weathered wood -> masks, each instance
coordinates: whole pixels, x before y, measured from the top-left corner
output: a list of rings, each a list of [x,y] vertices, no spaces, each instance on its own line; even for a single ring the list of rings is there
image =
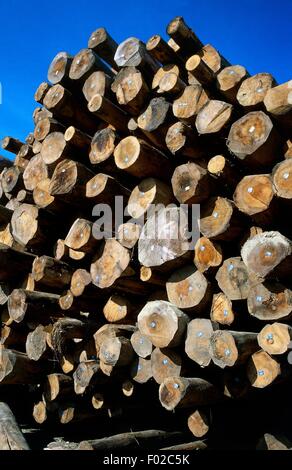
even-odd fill
[[[69,89],[75,87],[69,77],[70,68],[72,64],[73,58],[71,55],[66,52],[59,52],[53,59],[49,66],[47,77],[50,82],[54,85],[59,84]]]
[[[222,263],[223,257],[221,247],[215,242],[206,237],[200,237],[196,243],[194,251],[194,263],[198,270],[202,273],[206,271],[212,270],[212,268],[217,268]]]
[[[207,135],[212,134],[221,137],[225,136],[230,124],[232,118],[233,110],[233,106],[229,103],[223,101],[217,100],[210,100],[204,107],[200,109],[196,118],[195,126],[197,130],[200,135]]]
[[[292,122],[292,112],[291,99],[292,81],[290,80],[278,86],[274,86],[273,88],[269,88],[264,98],[264,104],[267,111],[272,114],[273,118],[277,120],[278,124],[282,127],[283,131],[287,132],[287,135],[291,134]]]
[[[140,71],[134,67],[125,67],[118,73],[111,87],[112,91],[115,93],[117,101],[129,114],[133,114],[134,116],[139,115],[141,111],[144,107],[148,98],[149,94],[149,89]]]
[[[205,44],[199,52],[205,62],[214,73],[216,74],[222,70],[224,68],[231,65],[212,45],[208,44]]]
[[[143,384],[149,381],[152,377],[153,376],[152,371],[152,367],[151,360],[140,357],[138,357],[134,362],[132,365],[131,370],[131,376],[134,381],[140,384]]]
[[[89,102],[97,94],[110,98],[113,96],[111,90],[112,78],[104,73],[103,71],[94,71],[85,81],[82,89],[85,99]]]
[[[102,289],[112,286],[117,279],[121,276],[128,266],[130,261],[130,255],[129,250],[121,245],[117,240],[112,238],[105,241],[99,252],[96,256],[91,265],[90,270],[92,281],[93,284]]]
[[[113,367],[117,367],[129,365],[133,361],[134,357],[134,351],[131,344],[130,339],[122,336],[112,338],[110,337],[105,339],[102,343],[100,347],[99,356],[100,360],[105,364]]]
[[[209,365],[211,361],[211,357],[209,347],[209,341],[212,334],[214,330],[212,323],[209,319],[196,318],[192,320],[188,323],[186,339],[185,344],[185,351],[188,357],[197,363],[201,367],[205,367]]]
[[[49,348],[48,349],[47,336],[51,328],[51,324],[48,328],[40,324],[32,331],[28,335],[26,341],[26,353],[29,359],[34,361],[38,361],[47,357]]]
[[[79,218],[74,221],[74,222],[69,231],[65,239],[65,243],[68,247],[79,251],[83,251],[87,253],[94,253],[96,249],[100,242],[100,240],[95,239],[92,227],[93,227],[93,223],[85,219]]]
[[[38,321],[45,320],[47,324],[50,323],[51,317],[57,317],[61,315],[58,306],[59,295],[50,293],[40,292],[35,292],[22,289],[14,289],[11,293],[8,299],[8,310],[10,316],[17,324],[25,319],[38,320]]]
[[[260,388],[264,388],[271,384],[277,377],[281,372],[280,364],[270,356],[267,352],[261,350],[254,353],[249,360],[247,367],[247,375],[250,382],[253,387]]]
[[[177,200],[182,204],[197,204],[202,202],[209,197],[213,190],[214,184],[206,169],[194,162],[188,162],[188,163],[177,166],[172,176],[171,181],[173,192]]]
[[[114,59],[116,63],[119,67],[133,66],[138,68],[142,72],[144,77],[150,78],[152,74],[156,72],[159,66],[158,62],[148,53],[146,47],[144,43],[135,37],[131,37],[120,43],[115,53]]]
[[[38,154],[31,158],[26,167],[23,173],[23,182],[26,190],[30,191],[34,190],[38,183],[49,176],[49,172],[46,163],[43,159],[41,154]]]
[[[217,402],[220,398],[220,394],[217,388],[213,384],[203,379],[197,378],[169,377],[171,378],[166,378],[159,388],[159,399],[162,406],[168,410],[172,410],[178,406],[183,408],[195,406],[208,405]]]
[[[243,229],[247,222],[237,209],[233,201],[219,196],[211,198],[202,206],[200,217],[200,231],[205,237],[217,240],[229,241],[238,238],[242,233]],[[213,182],[209,182],[210,187]]]
[[[208,413],[201,409],[196,409],[188,418],[188,427],[189,429],[195,437],[199,438],[204,436],[208,433],[209,429],[209,417]]]
[[[229,325],[234,322],[235,316],[233,310],[231,301],[224,293],[220,292],[213,295],[213,299],[211,308],[210,317],[212,321],[218,323],[222,325]]]
[[[77,395],[83,394],[89,385],[94,375],[98,374],[100,368],[99,361],[91,360],[93,361],[81,362],[76,369],[73,374],[74,386],[74,390]]]
[[[6,193],[12,194],[13,195],[18,193],[18,191],[24,188],[23,178],[22,177],[22,173],[20,170],[17,166],[12,166],[4,169],[1,175],[1,182],[3,190]]]
[[[69,74],[69,78],[79,84],[83,84],[85,81],[94,71],[99,70],[103,71],[111,77],[112,73],[110,69],[95,53],[92,49],[84,48],[79,51],[74,57],[70,67]]]
[[[106,128],[98,130],[94,135],[91,142],[91,149],[89,155],[90,162],[94,165],[95,164],[107,164],[110,172],[114,168],[115,164],[114,165],[113,154],[114,150],[119,141],[118,137],[115,131],[110,127],[106,127]]]
[[[116,235],[116,237],[121,244],[125,247],[130,249],[135,247],[139,239],[142,227],[138,224],[136,224],[132,222],[126,222],[128,223],[121,224],[118,228],[118,232]]]
[[[254,111],[245,115],[232,124],[227,141],[227,147],[243,164],[256,173],[260,173],[264,170],[269,168],[277,159],[280,142],[280,137],[275,128],[271,120],[266,114],[261,111]]]
[[[189,126],[180,121],[179,121],[170,126],[166,134],[165,141],[168,149],[173,155],[184,156],[193,159],[198,159],[205,155],[205,151],[196,132]]]
[[[66,159],[57,164],[57,165],[52,176],[49,187],[49,191],[52,196],[60,197],[63,201],[71,203],[74,202],[78,204],[86,198],[86,183],[95,175],[92,171],[84,165],[78,162],[74,162],[73,160]]]
[[[9,406],[6,403],[2,402],[0,404],[0,450],[28,450],[30,449],[23,435]]]
[[[267,433],[265,433],[260,439],[257,444],[256,450],[260,450],[279,451],[287,450],[291,450],[291,443],[286,441],[288,440],[285,437]]]
[[[189,319],[187,315],[178,308],[170,303],[165,301],[149,301],[140,312],[137,319],[140,332],[150,340],[154,346],[161,348],[175,346],[179,344],[185,332]]]
[[[274,167],[272,173],[272,180],[274,189],[276,194],[282,201],[286,202],[291,202],[292,196],[292,187],[291,182],[292,174],[291,170],[292,160],[286,159]]]
[[[234,190],[237,184],[240,180],[241,176],[239,169],[232,162],[222,155],[216,155],[211,158],[208,162],[207,168],[209,173],[217,179],[220,184],[224,185],[226,189],[230,192],[230,190]]]
[[[179,76],[175,73],[173,73],[169,72],[169,73],[164,74],[160,81],[159,82],[159,86],[157,90],[157,94],[165,95],[170,98],[176,97],[182,93],[186,86],[186,85],[183,80],[181,80]]]
[[[157,179],[153,178],[148,178],[142,180],[132,191],[129,198],[127,208],[129,215],[133,218],[139,219],[141,217],[145,217],[147,213],[151,213],[151,209],[155,205],[160,204],[167,205],[173,202],[174,198],[170,187],[165,184]]]
[[[134,350],[138,356],[145,359],[151,355],[153,347],[153,345],[151,341],[148,337],[144,335],[138,330],[132,334],[131,339],[131,343],[133,347]]]
[[[200,110],[207,104],[209,100],[208,96],[200,84],[196,85],[186,86],[181,96],[174,101],[172,108],[174,116],[181,121],[194,127],[196,122],[196,117]]]
[[[135,322],[139,306],[136,303],[135,298],[132,302],[132,300],[117,294],[114,294],[109,297],[103,308],[103,313],[106,320],[110,323],[125,323],[125,321],[130,324]]]
[[[86,197],[93,203],[98,204],[100,203],[105,204],[109,204],[114,207],[115,197],[118,196],[123,196],[126,198],[130,195],[130,191],[121,184],[113,177],[103,173],[98,173],[89,180],[86,185]]]
[[[35,92],[34,97],[35,101],[41,104],[43,104],[43,101],[46,94],[51,87],[51,85],[50,84],[46,82],[42,82],[37,88]]]

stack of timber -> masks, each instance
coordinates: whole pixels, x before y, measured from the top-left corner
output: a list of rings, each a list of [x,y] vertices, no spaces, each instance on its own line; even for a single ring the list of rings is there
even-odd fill
[[[12,389],[25,395],[30,414],[39,427],[94,422],[95,436],[84,435],[71,449],[98,449],[132,447],[187,449],[212,448],[216,434],[224,432],[224,419],[230,411],[231,434],[235,437],[240,427],[235,410],[244,404],[260,403],[278,391],[287,390],[291,382],[292,294],[292,226],[289,218],[292,204],[292,81],[278,85],[270,73],[249,74],[244,66],[230,64],[211,44],[203,44],[182,17],[175,17],[167,26],[168,41],[156,34],[145,43],[133,36],[118,44],[103,27],[96,29],[75,57],[64,51],[57,54],[48,67],[48,80],[40,84],[35,93],[34,129],[23,142],[9,136],[2,139],[2,147],[16,155],[13,163],[0,159],[0,302],[1,308],[0,399],[9,403]],[[0,426],[9,428],[1,448],[28,448],[6,403],[0,409]],[[259,421],[254,413],[251,424],[267,447],[277,447],[267,429],[257,428]],[[108,223],[126,209],[126,214],[111,232]],[[105,224],[99,221],[106,204],[113,212]],[[200,207],[199,221],[190,216],[193,206]],[[193,244],[189,235],[195,225],[200,229]],[[66,444],[47,442],[47,448],[66,448]]]

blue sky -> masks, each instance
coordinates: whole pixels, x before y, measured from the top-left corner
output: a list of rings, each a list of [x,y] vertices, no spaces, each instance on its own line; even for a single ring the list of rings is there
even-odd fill
[[[203,42],[212,44],[233,64],[240,64],[246,66],[250,73],[269,72],[273,74],[279,83],[292,79],[291,27],[292,19],[292,0],[239,0],[149,0],[138,1],[128,0],[90,1],[82,0],[60,1],[52,0],[45,2],[30,0],[26,2],[15,0],[0,0],[1,10],[0,49],[1,64],[0,69],[0,78],[2,89],[2,103],[0,107],[0,139],[7,134],[22,139],[33,129],[32,114],[35,104],[33,98],[34,92],[39,83],[46,79],[48,65],[56,53],[63,50],[73,54],[87,45],[88,37],[93,30],[101,26],[106,27],[116,41],[120,42],[130,36],[135,36],[145,41],[153,34],[166,35],[165,31],[168,21],[177,15],[182,15]],[[1,155],[12,156],[0,149]]]

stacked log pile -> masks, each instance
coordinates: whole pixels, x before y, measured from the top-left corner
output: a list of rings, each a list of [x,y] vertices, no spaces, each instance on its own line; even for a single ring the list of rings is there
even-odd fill
[[[186,435],[171,435],[166,431],[146,431],[136,438],[146,444],[155,441],[158,448],[190,441],[207,436],[212,429],[212,409],[217,403],[226,408],[230,401],[260,397],[268,386],[290,382],[292,370],[288,358],[291,338],[292,288],[292,226],[289,219],[292,196],[292,81],[279,85],[268,72],[252,75],[241,65],[232,65],[210,44],[204,45],[182,18],[178,16],[167,25],[168,42],[158,35],[151,37],[146,44],[133,36],[118,44],[103,27],[91,33],[87,46],[73,56],[65,52],[59,52],[48,67],[48,81],[40,84],[34,95],[38,105],[33,114],[34,129],[23,143],[12,137],[3,138],[2,147],[15,154],[14,165],[1,159],[0,254],[0,293],[1,315],[0,385],[27,385],[35,392],[31,413],[37,423],[58,422],[63,424],[86,419],[143,413],[146,403],[159,414],[159,406],[176,414],[163,412],[173,418],[182,412]],[[104,446],[121,441],[129,447],[136,437],[116,436]],[[199,223],[199,233],[193,246],[187,236],[195,222]],[[127,208],[127,214],[112,231],[107,224]],[[79,444],[78,448],[102,448],[101,440]],[[199,220],[195,221],[184,208],[200,207]],[[99,222],[106,205],[112,208],[112,214],[103,224]],[[206,446],[200,442],[188,445],[198,449]]]

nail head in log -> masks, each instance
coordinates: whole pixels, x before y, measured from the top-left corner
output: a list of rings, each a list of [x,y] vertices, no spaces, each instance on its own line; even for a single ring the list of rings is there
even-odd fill
[[[286,159],[274,167],[272,173],[272,177],[273,185],[275,189],[276,195],[283,200],[286,201],[286,200],[291,201],[292,197],[292,159]]]
[[[202,157],[206,153],[200,142],[199,137],[195,131],[189,126],[180,121],[179,121],[174,124],[170,126],[168,130],[165,138],[165,142],[168,149],[173,155],[177,155],[187,157],[193,159],[197,159]]]
[[[270,175],[247,175],[239,182],[234,192],[233,199],[238,209],[242,212],[253,217],[253,219],[257,224],[264,225],[270,224],[273,215],[272,208],[272,203],[274,192],[272,181]]]
[[[259,346],[270,355],[280,355],[285,353],[291,346],[292,330],[291,326],[283,323],[276,323],[268,324],[259,332],[257,337]]]
[[[203,46],[202,42],[199,39],[191,29],[185,22],[184,18],[180,16],[177,16],[168,23],[167,29],[167,33],[180,47],[180,51],[184,56],[189,57],[193,54],[196,54]]]
[[[129,198],[127,208],[129,215],[133,218],[137,219],[145,215],[147,211],[151,209],[151,205],[162,204],[166,206],[174,200],[171,188],[164,183],[154,178],[148,178],[142,180],[132,191]]]
[[[150,340],[154,346],[161,348],[175,346],[179,344],[184,334],[189,319],[187,315],[169,302],[156,300],[149,302],[145,305],[137,317],[139,331]]]
[[[135,177],[140,178],[150,177],[157,174],[160,175],[162,166],[164,169],[164,174],[162,175],[163,179],[167,179],[171,171],[171,165],[169,160],[159,151],[144,141],[134,136],[128,136],[121,140],[120,142],[116,147],[114,151],[115,164],[119,169],[124,171]]]
[[[206,380],[199,378],[170,377],[165,379],[159,388],[159,398],[161,405],[169,411],[174,410],[177,406],[185,408],[194,406],[207,405],[217,402],[220,398],[220,394],[215,386]]]
[[[212,323],[209,319],[197,318],[192,320],[188,323],[186,339],[185,344],[185,351],[188,357],[198,364],[201,367],[207,367],[211,361],[211,357],[209,347],[209,342],[214,330]]]
[[[199,438],[204,436],[208,433],[209,429],[209,417],[207,413],[201,409],[196,409],[188,418],[188,427],[189,429],[195,437]]]
[[[25,144],[19,140],[9,136],[2,138],[1,145],[2,149],[15,154],[19,154],[18,153],[23,145]]]
[[[109,64],[115,69],[116,67],[116,63],[114,59],[115,52],[118,47],[118,45],[114,39],[113,39],[105,28],[101,27],[94,31],[90,36],[88,43],[88,48],[92,49],[96,54]]]
[[[250,315],[261,320],[267,321],[268,320],[277,320],[289,317],[292,311],[292,291],[279,283],[275,281],[269,281],[264,283],[260,283],[252,286],[249,292],[247,300],[247,305]]]
[[[200,135],[207,134],[214,134],[221,135],[225,130],[229,124],[232,116],[233,106],[229,103],[223,101],[217,100],[210,100],[198,113],[196,120],[196,129]]]
[[[211,308],[210,317],[213,322],[216,322],[222,325],[229,325],[233,323],[234,319],[234,313],[232,307],[232,302],[224,293],[220,292],[221,293],[214,294]]]
[[[238,211],[233,201],[219,196],[219,197],[210,198],[201,208],[200,221],[200,231],[205,237],[217,240],[229,241],[235,239],[242,234],[245,222],[242,216]]]
[[[185,88],[181,96],[174,101],[172,108],[174,116],[180,120],[195,127],[196,117],[200,110],[206,105],[209,100],[208,96],[204,90],[201,85],[190,85]]]
[[[237,364],[246,362],[249,356],[259,349],[257,341],[257,333],[227,331],[219,330],[214,332],[211,336],[209,344],[210,350],[210,354],[214,363],[221,368],[231,367]]]
[[[220,288],[224,293],[230,300],[238,300],[247,299],[251,284],[246,266],[240,257],[234,257],[225,260],[222,265],[217,272],[216,279]]]
[[[131,37],[120,43],[115,53],[114,58],[115,61],[119,68],[120,67],[133,66],[138,68],[142,72],[145,77],[150,78],[157,70],[159,66],[158,62],[149,54],[144,43],[135,37]]]
[[[94,285],[103,289],[112,286],[117,279],[121,276],[128,266],[130,261],[130,254],[129,250],[121,245],[117,240],[112,238],[105,240],[103,247],[101,251],[91,265],[90,270],[92,281]]]
[[[265,278],[276,269],[278,276],[281,272],[281,275],[288,276],[292,268],[292,244],[290,240],[277,231],[271,231],[258,234],[246,241],[242,248],[241,253],[242,258],[247,268],[250,272],[254,273],[261,278]]]
[[[69,53],[63,51],[58,53],[53,59],[49,66],[47,78],[53,85],[60,84],[68,88],[72,87],[72,82],[69,78],[69,73],[73,58]]]
[[[155,348],[151,355],[151,364],[152,374],[155,381],[160,384],[168,377],[180,377],[182,370],[182,357],[176,352],[170,349],[166,348],[161,349]]]
[[[148,337],[144,335],[138,330],[132,334],[131,339],[131,343],[133,347],[134,350],[138,356],[142,358],[146,358],[150,356],[152,352],[153,346],[152,342],[151,341]]]
[[[223,258],[221,247],[216,243],[206,237],[200,237],[196,243],[194,251],[194,263],[198,270],[203,273],[209,269],[216,268],[222,264]]]
[[[281,372],[281,368],[279,363],[270,356],[267,352],[261,350],[254,353],[249,360],[247,366],[247,375],[250,382],[253,387],[260,388],[264,388],[271,384],[277,377]]]
[[[268,90],[272,88],[276,83],[274,79],[271,74],[267,73],[260,73],[245,79],[242,83],[238,91],[237,96],[237,100],[240,105],[243,106],[245,110],[251,111],[257,109],[261,109],[263,106],[263,102]]]
[[[178,308],[190,310],[193,312],[198,312],[206,308],[207,304],[211,302],[211,294],[210,285],[204,275],[193,266],[186,266],[174,272],[166,283],[166,289],[169,301]]]
[[[232,124],[227,141],[227,146],[232,154],[233,154],[246,166],[257,173],[269,168],[277,159],[279,152],[280,138],[271,120],[266,114],[261,111],[256,111],[248,113]]]
[[[181,204],[198,204],[209,198],[212,188],[212,179],[205,168],[193,162],[188,162],[188,163],[177,166],[171,178],[171,182],[174,195]]]
[[[216,78],[217,82],[217,87],[220,92],[225,98],[229,102],[235,105],[237,101],[236,99],[237,93],[241,84],[246,77],[247,79],[248,73],[244,66],[238,65],[233,65],[223,68],[219,73]]]
[[[161,269],[167,269],[168,267],[180,264],[189,256],[189,244],[187,240],[188,223],[187,214],[182,208],[173,207],[169,207],[160,210],[149,217],[142,230],[138,244],[138,256],[140,264],[147,267],[161,267]]]
[[[23,435],[9,406],[5,402],[0,402],[0,451],[7,450],[28,450],[30,449]]]

